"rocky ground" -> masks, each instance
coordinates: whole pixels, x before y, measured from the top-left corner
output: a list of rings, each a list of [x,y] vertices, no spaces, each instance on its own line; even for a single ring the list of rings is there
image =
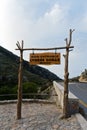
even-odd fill
[[[14,104],[4,104],[0,105],[0,130],[81,130],[80,124],[79,124],[77,119],[74,115],[67,119],[60,119],[60,114],[61,116],[62,112],[59,106],[58,109],[55,104],[51,104],[35,103],[23,103],[22,106],[22,119],[18,120],[16,118],[17,108],[16,110],[17,106],[15,102]]]

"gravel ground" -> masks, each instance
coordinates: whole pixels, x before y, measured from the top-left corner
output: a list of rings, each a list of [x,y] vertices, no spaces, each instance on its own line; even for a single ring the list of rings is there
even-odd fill
[[[61,119],[59,118],[62,113],[62,111],[59,106],[58,109],[55,104],[51,104],[37,103],[23,103],[22,106],[22,119],[18,120],[16,119],[17,107],[16,103],[12,104],[12,103],[10,104],[4,104],[0,105],[0,130],[82,130],[80,124],[79,124],[77,119],[75,115],[74,115],[67,119]]]

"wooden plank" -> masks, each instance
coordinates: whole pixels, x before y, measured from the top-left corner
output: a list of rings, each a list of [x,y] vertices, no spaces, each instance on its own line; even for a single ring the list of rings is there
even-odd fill
[[[60,53],[46,52],[48,53],[33,53],[35,54],[31,53],[30,56],[30,64],[33,65],[39,64],[44,65],[58,64],[60,64]]]
[[[49,50],[54,50],[63,49],[70,48],[74,48],[74,46],[68,46],[70,47],[64,46],[66,47],[60,47],[48,48],[23,48],[23,51],[32,50],[46,50],[44,51]],[[16,48],[15,50],[20,50],[20,48]]]

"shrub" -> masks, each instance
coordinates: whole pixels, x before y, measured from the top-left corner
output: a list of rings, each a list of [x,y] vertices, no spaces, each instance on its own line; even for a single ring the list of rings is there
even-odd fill
[[[31,82],[27,82],[23,83],[23,93],[37,93],[38,89],[39,86],[35,83]]]

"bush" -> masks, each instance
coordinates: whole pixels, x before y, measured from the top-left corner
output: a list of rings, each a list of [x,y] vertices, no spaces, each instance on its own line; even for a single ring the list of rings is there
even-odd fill
[[[4,86],[0,88],[0,94],[10,94],[11,92],[10,88],[8,86]]]
[[[35,83],[31,82],[25,82],[27,83],[23,83],[23,91],[21,92],[26,93],[37,93],[38,89],[39,86]]]

